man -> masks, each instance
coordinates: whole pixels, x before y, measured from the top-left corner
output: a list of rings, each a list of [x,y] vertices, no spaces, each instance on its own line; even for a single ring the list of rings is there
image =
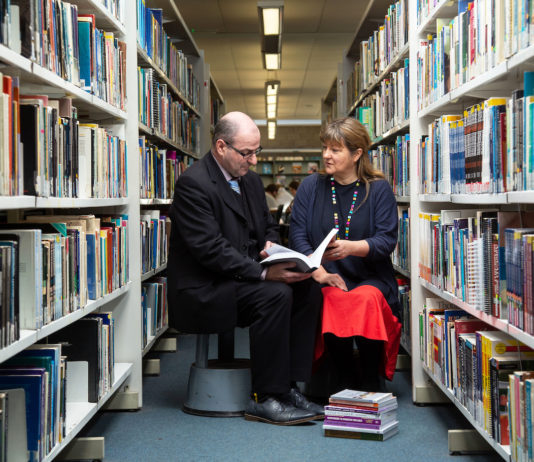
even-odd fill
[[[249,326],[253,399],[248,404],[244,418],[282,425],[290,425],[325,417],[322,407],[308,401],[297,391],[295,381],[309,381],[317,322],[322,301],[320,288],[308,275],[291,271],[294,263],[278,264],[264,269],[258,261],[265,256],[264,250],[278,240],[277,228],[267,207],[261,177],[248,169],[257,163],[256,155],[261,151],[259,129],[248,116],[239,112],[231,112],[222,117],[214,129],[211,151],[185,171],[178,179],[170,215],[172,223],[168,264],[168,283],[170,323],[183,332],[196,333],[225,332],[237,326]]]

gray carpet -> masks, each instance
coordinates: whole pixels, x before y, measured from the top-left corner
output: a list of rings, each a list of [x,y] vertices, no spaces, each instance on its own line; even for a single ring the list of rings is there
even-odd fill
[[[447,429],[471,428],[458,410],[451,405],[415,406],[412,402],[410,372],[397,372],[393,382],[388,383],[388,389],[398,397],[399,433],[385,442],[353,440],[323,437],[321,423],[312,423],[300,426],[284,427],[246,421],[242,418],[213,418],[193,416],[182,412],[181,407],[185,399],[189,367],[194,357],[194,336],[178,336],[178,352],[172,353],[150,354],[161,359],[161,375],[157,377],[145,377],[143,385],[144,405],[139,412],[113,412],[99,413],[84,431],[84,436],[105,436],[105,462],[164,461],[356,461],[361,462],[385,460],[390,461],[419,461],[484,462],[503,461],[496,453],[454,456],[449,455],[447,444]],[[246,332],[238,330],[236,340],[239,354],[244,355],[247,349]]]

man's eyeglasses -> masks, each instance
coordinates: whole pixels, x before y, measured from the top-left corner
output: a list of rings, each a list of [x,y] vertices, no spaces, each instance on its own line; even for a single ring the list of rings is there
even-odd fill
[[[259,155],[263,148],[261,146],[255,150],[250,152],[244,152],[236,148],[228,142],[224,140],[222,140],[227,146],[231,148],[239,154],[245,159],[249,159],[250,158],[254,155]]]

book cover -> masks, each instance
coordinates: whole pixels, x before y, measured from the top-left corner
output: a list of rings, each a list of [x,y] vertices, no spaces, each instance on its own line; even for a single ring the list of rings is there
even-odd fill
[[[88,379],[89,395],[89,402],[97,402],[99,398],[99,388],[100,372],[102,365],[100,342],[101,329],[102,323],[101,319],[92,318],[90,319],[82,319],[71,325],[49,336],[49,341],[58,344],[62,344],[62,354],[66,356],[71,361],[87,361],[89,365]]]
[[[349,419],[337,416],[326,416],[323,425],[335,425],[345,427],[353,428],[364,431],[365,430],[375,430],[382,431],[390,426],[392,422],[391,420],[386,422],[376,421],[369,421],[370,419],[365,420],[361,419]]]
[[[37,368],[28,369],[28,368],[13,369],[0,369],[0,389],[13,389],[22,388],[25,392],[26,418],[27,449],[30,455],[30,462],[36,462],[44,457],[43,451],[44,411],[44,378],[45,370]]]
[[[349,438],[374,440],[383,441],[398,433],[399,430],[397,421],[394,421],[379,430],[366,428],[360,428],[335,424],[323,424],[323,429],[325,433],[325,436],[335,436]]]
[[[383,434],[356,432],[341,430],[338,428],[324,428],[324,435],[328,437],[334,437],[354,439],[365,440],[384,441],[398,433],[398,427],[396,427],[388,432]]]
[[[330,403],[353,404],[362,404],[371,407],[377,407],[381,404],[389,403],[396,399],[391,393],[371,392],[346,389],[330,396],[329,401]]]

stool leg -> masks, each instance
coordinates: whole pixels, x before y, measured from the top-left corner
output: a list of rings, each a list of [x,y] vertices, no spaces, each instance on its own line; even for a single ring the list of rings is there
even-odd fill
[[[196,347],[196,356],[195,361],[196,367],[201,368],[207,368],[208,364],[209,340],[209,334],[197,334]]]
[[[233,329],[226,332],[220,333],[218,335],[218,359],[225,361],[230,361],[234,359],[234,331]]]

